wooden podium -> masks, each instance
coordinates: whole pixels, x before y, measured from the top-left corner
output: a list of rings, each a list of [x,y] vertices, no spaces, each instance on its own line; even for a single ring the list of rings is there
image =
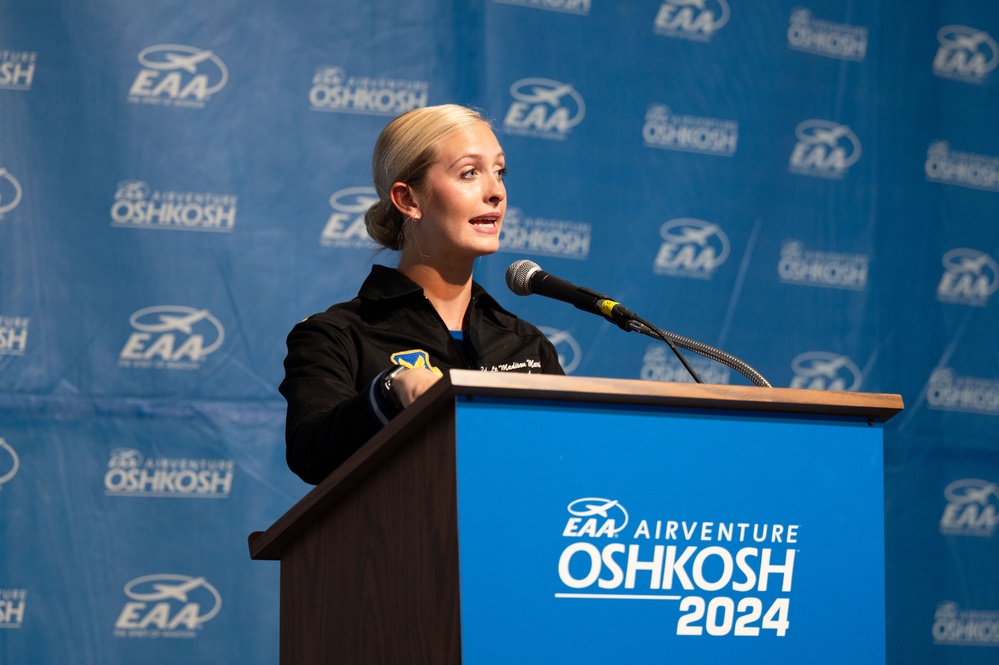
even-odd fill
[[[903,408],[900,396],[551,376],[452,371],[265,531],[249,536],[251,558],[280,561],[280,662],[284,665],[347,663],[654,662],[687,658],[689,662],[772,662],[794,653],[819,662],[884,662],[883,507],[881,424]]]

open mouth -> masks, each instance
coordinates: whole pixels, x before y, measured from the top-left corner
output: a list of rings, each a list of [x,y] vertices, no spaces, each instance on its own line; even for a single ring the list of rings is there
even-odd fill
[[[501,218],[501,214],[488,214],[479,216],[470,220],[471,224],[479,227],[488,228],[494,228]]]

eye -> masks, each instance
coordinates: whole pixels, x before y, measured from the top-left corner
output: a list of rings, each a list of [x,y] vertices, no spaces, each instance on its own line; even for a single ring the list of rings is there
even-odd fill
[[[507,175],[508,171],[505,167],[496,171],[496,176],[500,179],[504,179]]]
[[[478,175],[478,169],[475,167],[471,167],[459,173],[462,179],[472,179]]]

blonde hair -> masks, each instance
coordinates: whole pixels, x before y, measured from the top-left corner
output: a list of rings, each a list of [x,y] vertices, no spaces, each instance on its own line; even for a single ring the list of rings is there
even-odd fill
[[[379,201],[371,206],[364,215],[368,234],[379,244],[389,249],[401,250],[404,240],[404,224],[409,219],[397,209],[390,197],[392,186],[400,181],[419,191],[423,186],[430,168],[438,157],[437,146],[440,139],[454,131],[479,122],[487,122],[481,114],[474,110],[460,105],[448,104],[415,109],[396,117],[383,129],[374,146],[372,161],[372,174]]]

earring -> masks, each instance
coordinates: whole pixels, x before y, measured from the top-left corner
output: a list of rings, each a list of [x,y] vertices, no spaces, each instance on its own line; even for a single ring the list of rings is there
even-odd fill
[[[421,219],[421,215],[419,212],[412,214],[412,218],[414,221],[418,221]]]

